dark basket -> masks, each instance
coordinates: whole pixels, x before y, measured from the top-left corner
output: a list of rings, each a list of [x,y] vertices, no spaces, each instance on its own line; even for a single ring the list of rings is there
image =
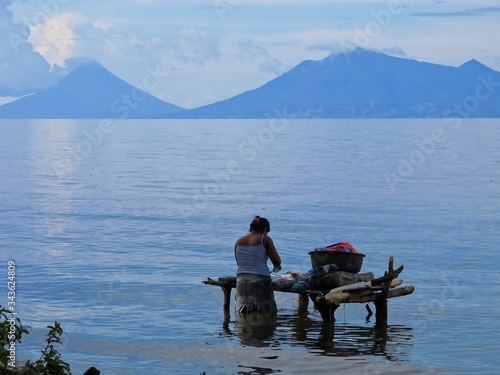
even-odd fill
[[[344,271],[354,273],[358,273],[362,267],[363,259],[365,256],[364,254],[356,253],[343,252],[333,251],[323,251],[319,250],[317,251],[312,251],[308,253],[310,256],[313,269],[322,266],[329,264],[334,264],[338,267],[340,271]]]

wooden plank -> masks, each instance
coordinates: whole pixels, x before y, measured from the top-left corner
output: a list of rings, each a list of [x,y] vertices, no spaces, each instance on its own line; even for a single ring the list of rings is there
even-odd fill
[[[365,282],[374,279],[374,274],[372,273],[353,274],[348,272],[338,271],[337,272],[324,276],[316,282],[315,288],[306,290],[302,289],[294,289],[284,285],[283,286],[277,282],[272,282],[273,288],[276,291],[299,293],[310,291],[330,290],[333,288],[345,285],[348,285],[360,282]],[[236,276],[227,276],[225,277],[220,277],[216,280],[209,278],[201,283],[208,285],[225,286],[236,287]],[[311,280],[313,284],[315,282]]]
[[[371,287],[372,286],[370,281],[366,281],[368,282],[360,282],[353,284],[338,287],[331,290],[326,296],[335,294],[341,292],[346,291],[350,291],[363,290]]]
[[[353,291],[349,292],[339,291],[335,293],[330,294],[330,293],[324,296],[320,296],[319,298],[324,298],[327,302],[336,304],[345,303],[360,303],[373,302],[381,298],[381,291],[378,287],[377,289],[372,289]],[[387,298],[394,298],[411,294],[415,291],[413,286],[406,286],[404,287],[398,288],[390,290],[387,294]]]
[[[374,275],[372,272],[359,274],[355,274],[348,272],[342,271],[339,271],[326,275],[317,280],[315,287],[320,290],[330,290],[330,289],[346,285],[354,284],[354,283],[370,281],[374,279]]]
[[[394,288],[398,286],[402,285],[403,281],[404,280],[392,280],[391,285],[390,283],[390,288]]]

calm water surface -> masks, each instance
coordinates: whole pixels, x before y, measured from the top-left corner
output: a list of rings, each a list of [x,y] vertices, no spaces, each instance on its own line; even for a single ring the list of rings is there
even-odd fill
[[[65,330],[61,352],[77,375],[93,364],[104,374],[200,374],[242,374],[299,373],[301,366],[321,375],[336,369],[352,373],[384,373],[386,366],[415,366],[423,373],[496,374],[500,365],[499,243],[500,239],[500,120],[453,121],[439,120],[287,121],[279,120],[239,121],[119,121],[113,122],[56,120],[52,121],[0,121],[0,252],[5,274],[9,258],[17,265],[17,312],[32,331],[17,350],[18,359],[37,359],[49,324],[57,319]],[[388,336],[378,336],[362,305],[341,306],[337,311],[335,329],[324,325],[313,307],[300,312],[294,295],[276,295],[280,314],[276,325],[264,331],[254,330],[251,334],[231,317],[224,319],[221,289],[200,284],[207,277],[234,275],[236,269],[232,249],[235,239],[244,234],[253,216],[259,214],[271,219],[271,234],[282,257],[284,269],[304,272],[310,269],[309,250],[339,241],[349,241],[366,256],[362,271],[382,275],[392,254],[397,265],[406,265],[401,277],[416,288],[415,294],[390,301]],[[1,289],[0,304],[7,305],[7,283]]]

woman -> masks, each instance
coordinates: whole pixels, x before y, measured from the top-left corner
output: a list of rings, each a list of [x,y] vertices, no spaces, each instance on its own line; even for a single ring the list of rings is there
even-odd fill
[[[268,235],[270,231],[270,225],[267,219],[256,216],[250,224],[249,234],[242,237],[237,240],[234,248],[236,261],[238,267],[236,281],[236,311],[239,313],[247,313],[258,312],[267,315],[276,314],[277,310],[271,283],[270,272],[267,265],[267,260],[270,259],[274,266],[273,272],[281,271],[281,260],[279,255],[272,240]]]

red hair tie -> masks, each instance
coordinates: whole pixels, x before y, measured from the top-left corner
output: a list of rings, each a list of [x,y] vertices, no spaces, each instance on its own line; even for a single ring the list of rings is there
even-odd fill
[[[253,221],[259,223],[260,223],[260,217],[256,216]]]

